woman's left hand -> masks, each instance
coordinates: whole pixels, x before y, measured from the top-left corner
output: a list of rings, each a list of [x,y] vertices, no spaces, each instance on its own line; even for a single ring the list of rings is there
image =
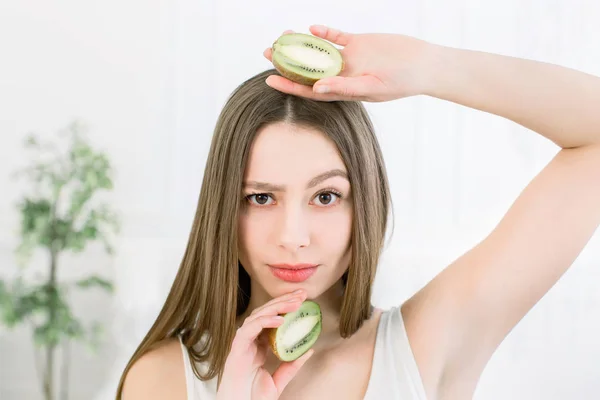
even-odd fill
[[[323,101],[346,100],[355,100],[375,102],[387,101],[415,95],[424,94],[431,82],[435,50],[438,46],[412,37],[399,34],[381,34],[373,33],[361,34],[349,33],[318,25],[312,25],[309,30],[313,35],[344,47],[340,50],[345,63],[344,69],[338,76],[321,79],[312,86],[298,84],[278,75],[269,76],[266,81],[269,86],[286,93]],[[271,62],[271,49],[267,48],[263,54]],[[288,30],[284,34],[293,32]]]

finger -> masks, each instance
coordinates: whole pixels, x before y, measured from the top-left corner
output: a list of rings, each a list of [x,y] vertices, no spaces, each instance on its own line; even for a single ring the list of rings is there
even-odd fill
[[[364,75],[365,76],[353,77],[344,77],[340,76],[325,78],[316,82],[312,89],[314,93],[322,93],[337,96],[344,99],[365,99],[373,89],[381,85],[381,83],[376,77]]]
[[[253,315],[258,313],[264,309],[272,305],[294,299],[299,299],[299,301],[305,301],[307,293],[302,289],[300,293],[290,293],[274,298],[263,305],[254,309],[250,315]]]
[[[242,325],[238,330],[232,344],[232,350],[235,348],[243,350],[247,349],[250,345],[254,343],[260,333],[267,328],[278,328],[283,322],[283,317],[279,316],[267,315],[258,317]]]
[[[350,33],[343,32],[337,29],[332,28],[322,25],[312,25],[309,29],[314,35],[339,45],[344,46],[348,45],[353,35]]]
[[[269,306],[270,307],[265,307],[255,313],[249,315],[246,319],[245,323],[249,323],[255,319],[264,316],[276,316],[281,314],[285,314],[297,310],[301,305],[303,300],[300,298],[293,298],[288,300],[279,302]]]
[[[270,48],[268,48],[264,50],[263,54],[268,60],[272,62],[272,49]]]
[[[273,380],[278,390],[278,393],[281,394],[289,382],[292,380],[299,370],[312,355],[314,353],[314,349],[309,349],[306,353],[299,358],[291,362],[286,363],[282,363],[273,374]]]
[[[294,82],[278,75],[270,75],[266,80],[267,85],[284,93],[321,101],[332,101],[337,99],[336,95],[324,94],[320,94],[313,92],[312,86],[302,85]]]
[[[254,363],[253,363],[255,367],[259,367],[264,365],[266,361],[269,347],[268,338],[265,342],[265,337],[264,333],[267,331],[263,330],[257,339],[257,352],[255,358]]]

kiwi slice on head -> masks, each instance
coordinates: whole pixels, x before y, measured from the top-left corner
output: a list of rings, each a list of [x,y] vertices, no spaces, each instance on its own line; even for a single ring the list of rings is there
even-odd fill
[[[302,84],[311,86],[320,79],[327,77],[338,75],[344,68],[344,62],[340,51],[329,42],[315,36],[299,33],[289,33],[281,36],[273,43],[272,50],[272,62],[276,69],[285,77],[295,82]]]
[[[315,301],[306,300],[301,305],[298,310],[284,314],[284,323],[277,328],[270,328],[268,333],[270,346],[273,352],[281,361],[288,362],[297,359],[309,350],[317,340],[321,332],[322,326],[322,316],[320,307]]]

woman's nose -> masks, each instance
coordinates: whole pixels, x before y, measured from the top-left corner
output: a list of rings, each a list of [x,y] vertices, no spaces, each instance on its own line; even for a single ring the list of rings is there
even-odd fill
[[[299,207],[296,207],[285,210],[281,215],[280,228],[278,235],[278,244],[290,251],[297,251],[299,248],[308,246],[310,243],[310,235],[308,225],[308,218]]]

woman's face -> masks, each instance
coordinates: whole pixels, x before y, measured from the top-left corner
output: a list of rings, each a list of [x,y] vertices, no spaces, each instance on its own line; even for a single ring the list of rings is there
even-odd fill
[[[301,288],[307,289],[309,298],[316,298],[327,290],[340,279],[348,267],[351,255],[350,243],[352,220],[351,186],[346,176],[347,171],[335,145],[324,135],[316,130],[294,126],[284,123],[267,125],[258,134],[253,144],[245,173],[239,224],[239,234],[240,262],[250,276],[254,284],[258,284],[271,298]],[[317,264],[316,268],[296,272],[272,267],[277,264]]]

